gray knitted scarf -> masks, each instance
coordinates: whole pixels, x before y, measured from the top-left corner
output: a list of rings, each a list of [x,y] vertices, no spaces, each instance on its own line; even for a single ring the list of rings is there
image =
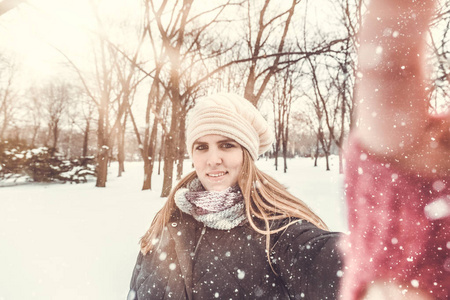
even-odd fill
[[[221,230],[229,230],[245,223],[246,219],[243,197],[239,187],[237,185],[220,192],[214,191],[205,191],[199,180],[196,178],[189,184],[187,188],[180,188],[175,194],[175,202],[180,210],[192,216],[198,221],[203,223],[208,227]]]

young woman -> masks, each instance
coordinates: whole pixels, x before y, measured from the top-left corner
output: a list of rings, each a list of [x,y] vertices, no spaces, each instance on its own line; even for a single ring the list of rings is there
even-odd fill
[[[426,54],[428,32],[435,1],[425,0],[377,0],[370,2],[366,19],[360,35],[360,76],[356,98],[356,112],[359,124],[352,134],[352,145],[348,151],[346,176],[350,234],[347,240],[345,252],[346,266],[343,282],[343,300],[366,299],[450,299],[450,114],[432,115],[428,113],[430,89],[427,79]]]
[[[174,187],[164,207],[159,211],[141,242],[141,250],[133,274],[128,299],[336,299],[341,273],[341,260],[337,248],[339,234],[328,231],[324,223],[301,201],[292,195],[277,181],[256,168],[255,159],[271,147],[273,136],[267,123],[255,107],[245,99],[235,94],[217,94],[199,100],[190,116],[186,133],[188,152],[193,161],[195,171],[189,174]]]

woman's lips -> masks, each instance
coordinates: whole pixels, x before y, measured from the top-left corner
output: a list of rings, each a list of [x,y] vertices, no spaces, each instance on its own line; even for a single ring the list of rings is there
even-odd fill
[[[229,173],[227,171],[223,171],[221,172],[215,172],[207,173],[207,176],[212,179],[218,179],[222,177],[227,174]]]

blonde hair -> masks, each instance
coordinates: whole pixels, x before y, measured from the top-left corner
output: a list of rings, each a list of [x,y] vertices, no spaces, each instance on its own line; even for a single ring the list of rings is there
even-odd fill
[[[305,203],[288,192],[285,187],[273,178],[257,168],[248,151],[243,147],[243,164],[240,175],[238,179],[238,184],[243,195],[247,218],[251,227],[257,232],[266,236],[266,252],[270,264],[270,236],[285,229],[299,220],[297,219],[305,220],[324,230],[329,230],[325,224]],[[176,210],[175,199],[175,192],[179,189],[187,186],[187,184],[197,177],[195,170],[183,178],[172,190],[168,197],[167,201],[161,210],[156,215],[150,227],[140,241],[141,245],[141,251],[144,255],[150,251],[157,242],[172,214]],[[274,229],[270,229],[270,221],[283,219],[293,219],[285,225]],[[254,219],[264,221],[264,228],[259,228]]]

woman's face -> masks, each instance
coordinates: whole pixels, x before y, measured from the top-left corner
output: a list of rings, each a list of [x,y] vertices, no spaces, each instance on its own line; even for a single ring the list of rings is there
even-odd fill
[[[204,188],[208,191],[222,191],[236,184],[243,165],[243,149],[238,143],[231,139],[220,135],[211,134],[213,135],[206,135],[196,140],[193,145],[192,160],[193,158],[194,167],[198,177]]]

